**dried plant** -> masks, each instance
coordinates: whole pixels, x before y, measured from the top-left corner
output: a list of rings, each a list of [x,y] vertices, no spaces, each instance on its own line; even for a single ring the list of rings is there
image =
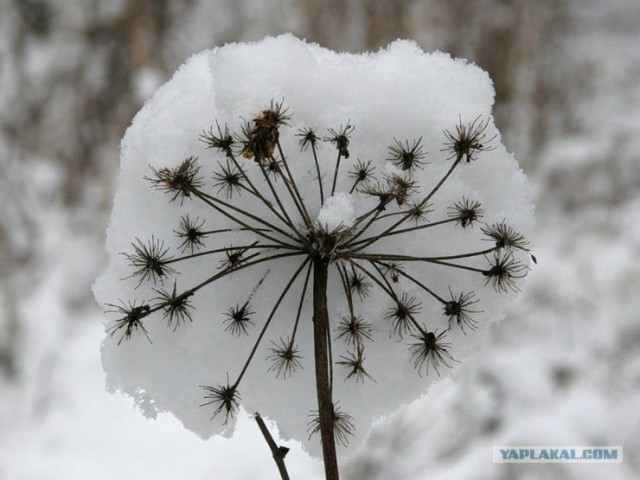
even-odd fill
[[[167,194],[169,202],[200,202],[231,221],[235,228],[208,229],[206,219],[185,214],[174,231],[181,243],[173,255],[160,239],[134,240],[131,251],[124,254],[139,285],[151,281],[158,296],[149,301],[111,305],[109,311],[117,316],[108,332],[121,335],[119,343],[137,333],[148,335],[143,323],[160,311],[170,328],[177,329],[194,320],[191,298],[211,285],[239,272],[251,272],[254,266],[272,264],[274,269],[282,259],[297,259],[297,268],[282,286],[269,311],[254,311],[250,299],[238,298],[220,318],[230,336],[252,336],[254,343],[244,363],[230,380],[203,386],[205,406],[212,409],[211,419],[222,416],[225,423],[238,411],[242,381],[263,342],[269,341],[269,371],[283,379],[299,374],[303,354],[297,347],[304,302],[310,298],[313,306],[313,352],[318,403],[309,426],[309,434],[321,436],[327,478],[337,478],[335,444],[346,444],[355,430],[355,418],[339,409],[333,396],[334,364],[342,368],[345,382],[376,382],[365,366],[368,345],[378,340],[371,325],[379,319],[362,317],[358,307],[372,295],[387,297],[389,308],[381,316],[398,342],[404,345],[419,376],[437,374],[455,363],[449,333],[477,329],[480,299],[475,291],[462,291],[415,274],[411,264],[430,264],[467,272],[469,276],[477,276],[499,293],[518,289],[518,282],[529,268],[514,255],[515,250],[530,252],[526,238],[505,222],[481,226],[481,231],[492,244],[444,255],[399,255],[378,247],[389,238],[414,235],[427,229],[450,228],[456,235],[464,235],[485,217],[482,203],[464,196],[439,215],[432,202],[455,170],[465,168],[495,147],[486,132],[490,118],[474,118],[442,133],[442,146],[448,157],[448,167],[429,189],[418,183],[413,174],[429,167],[421,140],[391,139],[387,160],[393,167],[378,173],[370,161],[356,161],[348,171],[342,164],[351,156],[353,126],[349,121],[337,128],[328,127],[325,136],[305,126],[297,131],[301,153],[284,151],[279,139],[294,117],[282,102],[273,102],[234,133],[224,124],[209,128],[199,137],[206,147],[222,155],[209,174],[196,156],[187,157],[176,167],[152,169],[147,179],[151,187]],[[169,290],[161,288],[184,261],[212,257],[210,276],[192,287],[180,291],[175,280]],[[333,200],[348,199],[352,194],[369,202],[368,210],[335,224],[321,221],[322,213]],[[295,290],[299,296],[288,336],[268,339],[269,329],[278,313],[283,300]],[[332,329],[328,311],[327,284],[330,269],[336,270],[345,298],[330,298],[331,302],[344,302],[347,313]],[[317,174],[317,192],[301,192],[289,165],[309,157],[311,171]],[[426,302],[438,303],[448,327],[440,332],[419,316]],[[335,146],[334,174],[326,179],[320,175],[319,142]],[[209,247],[222,233],[235,231],[251,234],[252,241]],[[238,197],[250,196],[259,208],[254,211],[233,203]],[[332,344],[342,341],[349,350],[334,360]],[[341,175],[349,181],[348,195],[335,192]],[[326,206],[315,216],[309,207],[309,198]]]

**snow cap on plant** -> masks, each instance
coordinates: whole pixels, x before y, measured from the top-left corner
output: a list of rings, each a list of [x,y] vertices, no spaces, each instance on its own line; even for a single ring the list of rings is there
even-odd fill
[[[501,142],[491,114],[494,93],[490,79],[479,67],[441,53],[426,54],[412,41],[397,41],[374,54],[336,53],[285,34],[256,43],[232,44],[195,55],[151,98],[135,118],[122,141],[121,168],[108,236],[109,267],[95,285],[96,296],[107,312],[102,354],[108,388],[129,393],[148,417],[167,410],[201,437],[232,432],[239,405],[277,421],[282,436],[303,441],[312,453],[320,450],[314,336],[314,283],[323,267],[328,321],[324,343],[337,445],[358,444],[372,421],[425,392],[430,383],[449,374],[483,338],[490,323],[499,320],[522,283],[531,258],[528,241],[533,219],[525,176]]]

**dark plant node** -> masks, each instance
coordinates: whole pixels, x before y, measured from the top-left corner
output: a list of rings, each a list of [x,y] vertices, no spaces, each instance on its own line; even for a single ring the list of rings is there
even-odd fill
[[[449,352],[451,344],[443,342],[445,332],[437,333],[437,330],[433,332],[429,332],[421,329],[420,333],[412,336],[417,342],[410,344],[409,348],[411,355],[411,359],[420,376],[422,376],[422,369],[425,369],[425,375],[429,375],[429,368],[432,367],[440,377],[439,369],[443,365],[448,368],[452,366],[447,362],[455,361]]]
[[[147,331],[141,320],[150,314],[150,308],[148,304],[138,305],[130,302],[126,305],[120,300],[121,305],[107,304],[108,310],[105,311],[108,313],[116,313],[122,317],[117,319],[113,325],[106,330],[112,336],[121,329],[123,333],[117,344],[119,345],[125,339],[130,339],[134,330],[138,330],[142,331],[146,338],[151,342]]]
[[[457,224],[461,225],[464,229],[468,226],[472,226],[473,222],[480,220],[483,216],[484,212],[480,202],[476,201],[472,201],[463,197],[461,201],[454,203],[453,207],[448,207],[448,217],[457,220]]]
[[[404,145],[396,139],[394,139],[395,145],[389,147],[390,158],[387,159],[395,164],[394,165],[406,171],[412,171],[415,169],[422,169],[426,155],[421,144],[422,138],[413,141],[410,145],[409,141],[405,141]]]
[[[199,221],[198,217],[193,221],[188,214],[183,215],[181,218],[178,229],[173,232],[184,241],[178,247],[183,254],[188,250],[190,250],[192,254],[204,246],[202,239],[207,237],[207,235],[202,229],[205,220]]]
[[[328,129],[330,136],[324,138],[325,141],[335,144],[336,147],[340,155],[345,158],[349,158],[350,154],[348,147],[349,145],[349,137],[355,128],[347,122],[346,126],[342,127],[342,124],[338,130]]]
[[[248,334],[248,325],[255,325],[251,320],[251,316],[255,313],[251,309],[249,302],[248,301],[241,305],[239,304],[229,308],[227,312],[224,314],[226,318],[222,323],[228,324],[224,330],[236,335]]]
[[[275,371],[277,379],[282,373],[284,379],[290,377],[298,368],[302,368],[302,364],[300,362],[301,357],[297,348],[295,348],[293,341],[287,337],[287,339],[280,338],[277,343],[272,341],[272,347],[268,349],[271,353],[267,358],[273,363],[267,371]]]
[[[157,169],[150,167],[153,173],[153,177],[145,177],[146,180],[150,181],[156,189],[164,191],[172,196],[170,201],[175,201],[178,197],[183,202],[185,198],[190,198],[193,190],[201,188],[204,184],[203,180],[199,175],[200,167],[197,162],[197,157],[191,156],[184,160],[178,167]]]
[[[337,443],[345,447],[349,444],[349,437],[354,436],[355,432],[355,427],[352,416],[340,410],[340,406],[335,402],[332,406],[332,418],[334,437]],[[308,423],[307,431],[310,432],[309,439],[315,434],[320,432],[321,425],[318,411],[314,409],[309,416],[312,418]]]
[[[139,277],[138,287],[142,282],[151,280],[155,284],[159,281],[163,281],[164,277],[176,271],[167,265],[168,261],[174,257],[168,256],[169,248],[164,248],[164,243],[152,236],[150,241],[145,245],[136,237],[136,243],[132,243],[134,254],[122,253],[129,260],[129,266],[136,269],[128,278],[133,277]]]
[[[239,402],[241,397],[235,385],[229,385],[228,380],[226,385],[220,385],[216,387],[200,385],[207,393],[203,398],[208,401],[200,405],[202,407],[209,405],[214,405],[215,407],[211,420],[223,411],[225,415],[224,426],[228,423],[229,418],[232,418],[237,412],[239,408]]]
[[[487,145],[496,138],[496,135],[487,139],[485,131],[489,124],[490,118],[482,121],[480,115],[469,124],[463,124],[461,120],[455,128],[455,134],[446,129],[444,134],[448,141],[444,143],[445,148],[442,150],[451,152],[449,159],[455,158],[457,162],[465,161],[467,164],[477,159],[477,153],[492,150],[495,148]]]

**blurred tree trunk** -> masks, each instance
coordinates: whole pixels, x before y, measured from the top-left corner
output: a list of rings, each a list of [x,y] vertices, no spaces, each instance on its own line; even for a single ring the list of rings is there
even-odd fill
[[[541,0],[534,2],[525,0],[391,0],[382,2],[374,0],[303,0],[303,12],[312,40],[334,49],[355,51],[374,50],[398,38],[413,38],[427,50],[441,50],[475,62],[489,73],[494,82],[496,90],[496,120],[509,148],[517,150],[521,159],[525,161],[539,150],[558,127],[570,128],[570,118],[566,115],[568,98],[567,77],[562,74],[561,43],[568,27],[567,2],[554,0]]]

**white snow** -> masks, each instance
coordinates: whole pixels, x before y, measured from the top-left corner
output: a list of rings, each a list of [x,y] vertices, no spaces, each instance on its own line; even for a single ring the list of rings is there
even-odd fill
[[[356,218],[354,201],[351,194],[340,192],[327,199],[317,215],[316,222],[326,232],[332,232],[339,229],[347,229],[355,223]]]
[[[526,95],[500,99],[505,112],[519,106],[509,128],[540,122],[558,140],[528,159],[515,147],[536,192],[537,216],[535,251],[538,261],[513,308],[450,379],[434,384],[423,396],[380,421],[349,463],[341,466],[342,476],[354,480],[472,480],[504,478],[561,480],[640,479],[640,369],[638,316],[640,279],[639,176],[639,12],[635,0],[574,0],[562,4],[569,9],[571,25],[561,35],[574,43],[553,46],[562,62],[543,57],[544,68],[563,78],[570,101],[562,119],[536,115]],[[55,202],[62,189],[57,166],[65,164],[57,154],[60,145],[73,147],[70,131],[78,126],[67,89],[79,98],[88,93],[67,82],[70,64],[109,61],[102,49],[84,42],[86,29],[111,24],[112,16],[95,18],[95,11],[125,3],[119,0],[99,2],[51,1],[57,33],[51,38],[23,43],[17,51],[12,32],[23,27],[14,2],[5,0],[0,18],[4,69],[0,68],[3,123],[22,117],[23,98],[32,99],[52,121],[29,129],[47,151],[43,169],[31,150],[15,147],[28,139],[27,133],[0,135],[0,163],[5,171],[0,187],[3,207],[0,223],[3,262],[17,244],[20,262],[31,251],[36,257],[15,269],[2,262],[2,321],[11,320],[13,300],[19,306],[16,374],[0,376],[0,479],[13,480],[211,479],[272,480],[278,476],[263,439],[245,411],[240,412],[234,437],[202,440],[167,413],[150,422],[133,409],[129,396],[106,394],[98,344],[104,339],[100,313],[87,289],[102,264],[103,215],[91,208],[112,201],[100,190],[70,207]],[[188,3],[196,6],[173,19],[174,36],[162,49],[170,65],[224,38],[256,38],[281,26],[286,13],[267,2],[237,1]],[[493,465],[490,448],[501,443],[526,444],[534,441],[557,444],[624,444],[624,465]],[[468,46],[503,12],[504,3],[497,10],[478,3],[471,28],[457,18],[435,18],[442,29],[466,33],[459,39]],[[307,458],[295,442],[285,442],[292,449],[286,460],[292,478],[323,479],[321,463]],[[91,178],[102,185],[112,183],[116,141],[107,135],[99,145],[104,170]],[[28,77],[18,75],[19,54],[44,48],[52,71],[37,67]],[[437,29],[424,28],[423,16],[410,19],[417,35],[439,36]],[[517,70],[518,82],[537,76],[537,71]],[[555,2],[549,0],[530,8],[537,12]],[[243,25],[241,15],[251,12],[251,25]],[[297,21],[295,30],[306,33],[303,20]],[[538,144],[538,137],[528,136],[529,142]],[[423,2],[424,11],[434,2]]]

